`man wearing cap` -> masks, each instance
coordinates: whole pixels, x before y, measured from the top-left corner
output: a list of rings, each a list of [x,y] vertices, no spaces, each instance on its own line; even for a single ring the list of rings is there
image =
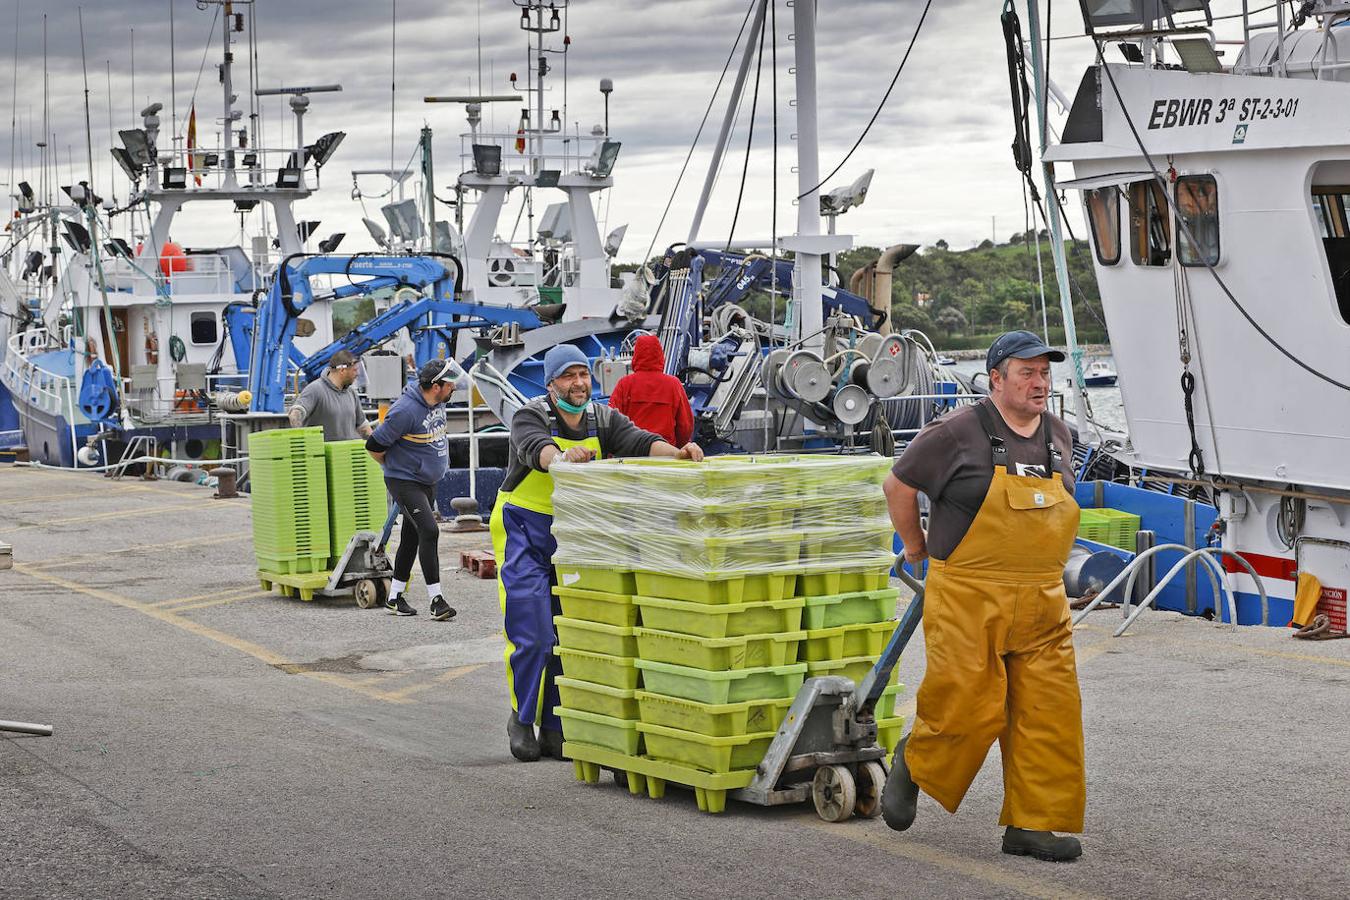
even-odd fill
[[[323,376],[307,384],[297,397],[288,414],[290,425],[294,427],[323,426],[325,441],[352,440],[369,437],[372,429],[361,407],[359,396],[352,387],[358,376],[358,361],[350,351],[341,350],[334,353]]]
[[[580,464],[600,457],[664,457],[700,461],[704,457],[698,445],[690,442],[679,448],[638,427],[618,411],[593,403],[589,360],[575,345],[561,344],[550,348],[543,359],[547,394],[523,406],[511,419],[507,469],[490,521],[507,642],[505,657],[512,709],[508,722],[509,751],[520,761],[534,761],[545,755],[562,759],[562,724],[553,710],[560,703],[553,679],[561,670],[552,650],[557,641],[552,617],[560,613],[552,593],[554,578],[551,558],[557,546],[552,534],[552,480],[548,470],[557,459]]]
[[[918,693],[914,728],[897,748],[883,798],[883,815],[892,828],[905,831],[914,821],[920,789],[954,814],[995,739],[1000,743],[1004,781],[1002,851],[1058,862],[1082,855],[1079,840],[1053,832],[1081,832],[1085,805],[1084,748],[1080,699],[1063,572],[1077,530],[1079,509],[1073,498],[1072,440],[1068,425],[1047,410],[1052,363],[1065,358],[1028,331],[1000,335],[988,351],[989,397],[930,423],[904,451],[884,485],[893,524],[904,543],[905,561],[915,566],[929,560],[924,615],[927,669]],[[920,525],[918,496],[922,492],[930,500],[927,534]]]
[[[436,359],[419,368],[417,383],[410,383],[366,442],[367,451],[383,466],[387,489],[402,510],[402,523],[390,594],[385,604],[391,614],[413,616],[418,612],[406,601],[405,594],[415,557],[420,562],[434,621],[446,621],[457,614],[442,596],[438,552],[439,528],[434,515],[435,487],[449,468],[445,405],[464,373],[453,360]]]

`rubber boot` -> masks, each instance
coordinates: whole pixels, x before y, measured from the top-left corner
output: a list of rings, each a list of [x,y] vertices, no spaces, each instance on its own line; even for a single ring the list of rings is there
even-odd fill
[[[1001,850],[1006,854],[1033,857],[1040,860],[1059,862],[1074,860],[1081,856],[1082,850],[1079,839],[1069,836],[1060,836],[1048,831],[1035,831],[1021,829],[1010,826],[1006,828]]]
[[[565,760],[563,753],[563,744],[564,738],[562,732],[542,726],[539,730],[538,741],[541,755],[559,760]]]
[[[911,827],[916,817],[919,788],[912,779],[904,757],[909,735],[905,735],[897,745],[881,800],[883,820],[892,830],[903,831]]]
[[[516,713],[512,711],[508,721],[508,734],[511,754],[519,761],[532,762],[540,759],[541,749],[532,725],[520,722]]]

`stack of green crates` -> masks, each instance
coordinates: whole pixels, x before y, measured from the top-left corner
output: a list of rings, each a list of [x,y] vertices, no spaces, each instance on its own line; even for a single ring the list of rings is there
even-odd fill
[[[1136,548],[1136,534],[1140,530],[1141,520],[1139,515],[1111,508],[1090,508],[1080,510],[1079,537],[1099,543],[1116,547],[1133,552]]]
[[[588,700],[573,680],[592,681],[600,647],[582,656],[575,643],[593,632],[578,628],[565,604],[603,596],[617,610],[619,597],[632,602],[632,666],[633,705],[608,708],[608,715],[635,727],[622,752],[709,773],[750,773],[761,760],[810,669],[862,677],[889,638],[896,593],[888,588],[892,535],[880,486],[890,463],[879,457],[803,456],[715,457],[701,464],[649,459],[604,461],[554,468],[555,563],[565,615],[557,621],[564,673],[561,715],[568,744],[596,744],[596,700]],[[890,744],[897,687],[887,692],[878,711]]]
[[[281,574],[317,573],[328,569],[331,543],[327,479],[322,428],[278,429],[251,434],[248,443],[254,546],[258,569],[262,572]]]
[[[630,573],[601,583],[606,590],[560,584],[554,589],[562,614],[553,619],[559,640],[554,652],[561,660],[564,674],[556,679],[561,705],[557,710],[567,739],[635,757],[641,750],[641,735],[637,732],[638,710],[636,695],[640,680],[636,664],[637,650],[635,631],[638,613],[634,602],[632,577]]]
[[[360,531],[380,532],[387,516],[388,507],[382,469],[366,450],[364,440],[325,442],[323,449],[326,467],[331,561],[329,567],[333,569],[354,534]]]

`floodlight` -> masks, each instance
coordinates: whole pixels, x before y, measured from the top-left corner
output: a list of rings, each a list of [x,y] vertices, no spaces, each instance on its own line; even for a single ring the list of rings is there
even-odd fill
[[[345,233],[338,232],[332,235],[319,243],[318,247],[321,252],[326,254],[335,252],[345,237]]]
[[[846,187],[838,188],[820,196],[821,215],[839,215],[854,207],[862,204],[866,197],[875,169],[868,169],[858,178]]]
[[[153,159],[146,130],[142,129],[119,130],[119,135],[134,165],[138,168],[142,168],[151,164]]]
[[[63,220],[62,224],[65,231],[64,237],[76,252],[87,253],[92,246],[92,242],[88,230],[79,224],[68,220]]]
[[[1171,41],[1186,70],[1193,73],[1222,73],[1224,69],[1213,46],[1207,38],[1194,38],[1182,39],[1178,38]]]
[[[219,164],[219,155],[216,153],[206,153],[204,154],[199,154],[203,168],[216,168]]]
[[[322,222],[319,220],[305,220],[297,223],[297,232],[300,243],[305,243],[317,229]]]
[[[568,241],[571,237],[571,213],[569,205],[563,202],[551,204],[546,208],[540,218],[536,231],[537,236],[547,239],[559,241]]]
[[[31,202],[35,201],[35,196],[31,185],[25,181],[20,181],[18,184],[19,194],[22,199]]]
[[[387,234],[379,224],[368,218],[362,218],[362,221],[370,236],[379,247],[387,249],[389,245]]]
[[[120,147],[113,147],[110,152],[114,158],[132,182],[139,182],[143,176],[143,172],[132,155],[127,149]]]
[[[134,256],[134,252],[126,240],[120,237],[112,237],[104,247],[111,256],[118,256],[129,259]]]
[[[447,221],[437,220],[434,224],[432,247],[433,251],[439,253],[451,253],[462,257],[462,241],[455,229]]]
[[[251,211],[257,206],[259,201],[255,199],[236,199],[234,202],[234,211],[237,213],[245,213]]]
[[[313,145],[308,145],[305,149],[306,160],[313,159],[316,168],[322,168],[331,158],[346,135],[345,131],[330,132],[322,136]]]
[[[163,170],[162,187],[165,189],[185,189],[187,180],[187,169],[184,167],[167,167]]]
[[[35,250],[29,252],[25,258],[25,265],[21,277],[25,281],[41,271],[45,260],[44,254],[40,251]]]
[[[599,178],[606,178],[610,176],[621,148],[621,142],[605,140],[599,145],[589,167],[594,177]]]
[[[479,174],[489,176],[496,176],[501,174],[501,147],[497,145],[473,144],[472,149],[474,160],[474,169]]]
[[[391,233],[400,241],[412,242],[421,239],[424,234],[423,226],[414,200],[410,199],[388,204],[382,207],[382,211],[389,225]]]
[[[549,188],[557,187],[561,174],[560,170],[541,169],[536,175],[534,181],[534,187]]]
[[[288,188],[292,189],[299,188],[301,183],[301,169],[297,167],[284,167],[279,169],[275,186],[279,188]]]
[[[1127,42],[1122,42],[1117,45],[1127,63],[1140,64],[1144,63],[1144,57],[1141,49],[1138,44]]]
[[[242,160],[243,167],[249,169],[255,168],[258,164],[258,154],[255,152],[248,152],[243,155]]]

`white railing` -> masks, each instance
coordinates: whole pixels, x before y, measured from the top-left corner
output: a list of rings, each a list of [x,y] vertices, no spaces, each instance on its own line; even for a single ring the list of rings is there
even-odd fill
[[[62,345],[51,341],[46,329],[36,328],[11,336],[6,351],[3,366],[0,370],[7,387],[17,400],[28,406],[34,406],[52,415],[66,416],[73,426],[73,386],[71,378],[43,369],[28,358],[32,354],[61,349]]]
[[[465,173],[476,170],[471,145],[495,145],[501,147],[501,171],[529,170],[531,161],[538,159],[540,169],[558,170],[564,175],[583,171],[590,163],[598,146],[611,138],[604,136],[560,132],[544,133],[542,143],[542,151],[536,155],[535,148],[540,136],[531,132],[523,135],[512,132],[480,132],[476,135],[461,134],[461,162]],[[517,151],[517,142],[524,139],[524,152]]]

